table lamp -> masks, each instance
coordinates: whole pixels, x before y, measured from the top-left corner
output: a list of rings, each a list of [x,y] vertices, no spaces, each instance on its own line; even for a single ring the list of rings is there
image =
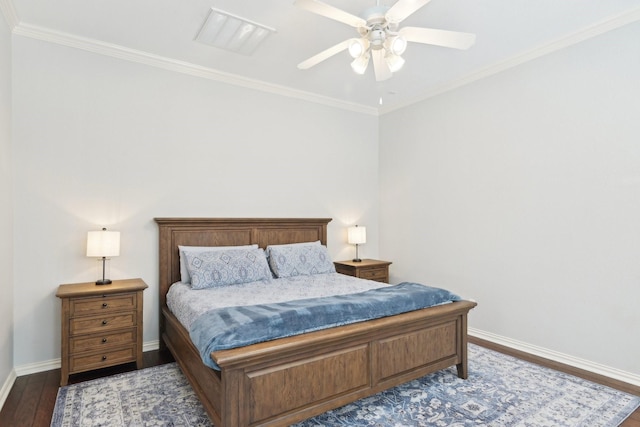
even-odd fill
[[[351,261],[356,262],[362,262],[358,255],[358,245],[366,243],[366,227],[360,227],[357,225],[348,228],[348,244],[355,244],[356,248],[356,257]]]
[[[87,237],[87,248],[86,257],[96,257],[101,258],[102,264],[102,279],[95,281],[96,285],[104,285],[111,284],[112,280],[105,278],[105,264],[107,257],[119,256],[120,244],[120,232],[114,231],[108,231],[105,227],[100,231],[89,231]]]

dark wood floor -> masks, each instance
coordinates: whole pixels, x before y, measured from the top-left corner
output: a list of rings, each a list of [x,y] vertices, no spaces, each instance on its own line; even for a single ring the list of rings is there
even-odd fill
[[[60,369],[49,371],[18,377],[15,382],[0,413],[0,427],[49,427],[60,382]],[[504,347],[485,341],[476,338],[470,337],[471,342],[535,363],[542,365],[634,394],[640,396],[640,387],[634,386],[581,370]],[[135,370],[135,363],[71,376],[69,383],[75,383],[110,375]],[[144,353],[144,368],[172,362],[174,358],[166,351],[153,351]],[[640,407],[626,420],[620,425],[623,427],[640,427]]]

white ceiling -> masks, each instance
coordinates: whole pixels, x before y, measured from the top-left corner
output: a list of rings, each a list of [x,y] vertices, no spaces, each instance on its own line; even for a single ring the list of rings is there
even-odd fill
[[[296,64],[315,54],[356,34],[353,28],[293,6],[292,0],[1,0],[0,5],[15,34],[42,39],[209,78],[373,114],[389,111],[521,63],[640,19],[640,0],[433,0],[403,22],[402,26],[418,26],[476,33],[476,45],[465,51],[412,43],[403,56],[407,60],[404,68],[387,81],[376,82],[371,65],[364,75],[357,75],[350,68],[351,57],[343,52],[306,71],[298,70]],[[243,56],[193,41],[212,6],[278,30],[251,56]],[[376,0],[324,0],[329,4],[357,15],[376,4]],[[393,0],[381,0],[381,4],[394,4]]]

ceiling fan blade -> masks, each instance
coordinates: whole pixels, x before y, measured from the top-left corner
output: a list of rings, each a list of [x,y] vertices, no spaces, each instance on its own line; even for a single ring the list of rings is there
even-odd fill
[[[387,12],[385,16],[386,20],[391,23],[399,23],[408,17],[422,7],[432,0],[398,0]]]
[[[359,40],[357,39],[348,39],[327,49],[298,64],[297,67],[302,70],[305,70],[312,67],[325,60],[347,49],[348,49],[350,43],[354,40]]]
[[[472,46],[475,42],[476,37],[475,34],[451,31],[435,29],[414,27],[404,27],[398,32],[408,41],[433,45],[452,48],[464,50]]]
[[[296,0],[294,4],[304,9],[317,14],[346,24],[356,28],[365,27],[367,23],[364,19],[332,6],[317,0]]]
[[[377,50],[372,50],[371,53],[373,58],[373,62],[376,81],[383,81],[388,79],[392,77],[392,73],[387,64],[384,57],[384,51],[381,49]]]

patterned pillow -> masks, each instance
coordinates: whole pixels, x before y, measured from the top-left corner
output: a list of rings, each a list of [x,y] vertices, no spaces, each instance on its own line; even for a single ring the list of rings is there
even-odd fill
[[[187,267],[187,263],[186,258],[184,255],[184,251],[198,252],[220,250],[241,249],[254,248],[258,248],[257,243],[252,245],[230,246],[209,246],[205,247],[195,246],[178,246],[179,252],[179,262],[180,270],[181,282],[186,284],[190,284],[191,282],[190,276]]]
[[[202,289],[272,279],[271,273],[266,258],[264,250],[257,248],[250,249],[236,249],[196,252],[184,251],[187,261],[187,268],[191,277],[191,289]]]
[[[280,245],[267,246],[267,252],[271,269],[277,278],[328,273],[336,272],[335,267],[329,255],[326,247],[317,242],[302,244]]]

